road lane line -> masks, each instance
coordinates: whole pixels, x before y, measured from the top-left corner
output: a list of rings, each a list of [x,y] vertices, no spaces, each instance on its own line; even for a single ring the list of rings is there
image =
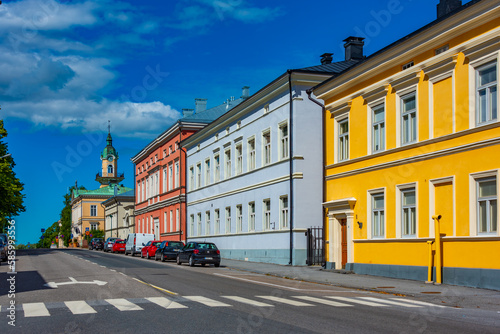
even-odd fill
[[[141,283],[151,287],[167,293],[174,295],[178,295],[178,293],[173,292],[166,289],[161,288],[157,286],[151,284],[140,280],[136,278],[132,278],[135,280]]]
[[[118,310],[123,311],[128,311],[143,310],[142,308],[135,304],[128,301],[129,300],[123,299],[106,299],[104,300],[118,309]]]
[[[270,300],[273,301],[290,305],[295,306],[314,306],[314,305],[298,301],[272,296],[255,296],[257,297]]]
[[[338,307],[352,307],[353,305],[341,303],[339,302],[328,300],[323,299],[314,297],[306,296],[294,296],[292,297],[297,298],[313,302],[320,303],[327,305]]]
[[[160,306],[167,309],[174,309],[189,308],[176,302],[170,300],[164,297],[151,297],[145,299]]]
[[[409,308],[415,307],[417,308],[422,307],[422,306],[411,304],[394,301],[386,299],[380,299],[372,297],[358,297],[356,298],[367,300],[383,303],[385,303],[391,305],[406,307],[411,307]]]
[[[387,307],[390,305],[378,303],[367,301],[360,300],[352,298],[343,297],[327,296],[325,297],[327,298],[334,299],[342,301],[355,303],[359,304],[364,305],[375,307]]]
[[[242,297],[236,296],[221,296],[221,297],[229,299],[246,304],[259,307],[274,307],[274,305],[268,304],[253,300]]]
[[[84,301],[66,301],[65,304],[73,314],[88,314],[97,313],[95,310]]]
[[[411,300],[400,298],[390,298],[393,300],[398,301],[402,301],[407,302],[413,304],[427,306],[443,308],[446,308],[451,309],[449,308],[455,309],[452,307],[439,305],[425,302]]]
[[[227,304],[211,299],[201,296],[184,296],[186,299],[200,303],[210,307],[231,307],[232,305]]]
[[[24,305],[23,303],[24,316],[27,317],[35,317],[50,316],[50,314],[44,303],[25,303]]]

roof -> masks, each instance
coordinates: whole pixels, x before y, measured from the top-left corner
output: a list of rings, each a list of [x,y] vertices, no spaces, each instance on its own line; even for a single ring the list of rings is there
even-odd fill
[[[241,98],[231,101],[224,102],[223,104],[217,106],[195,114],[181,118],[179,121],[182,122],[194,122],[209,123],[215,120],[245,100],[244,98]]]
[[[114,196],[114,187],[108,186],[94,190],[73,190],[73,198],[77,198],[79,196]],[[117,189],[117,194],[121,195],[128,192],[132,192],[133,194],[133,189],[126,187],[118,186]]]
[[[125,192],[124,192],[111,197],[102,203],[103,205],[107,205],[107,203],[111,203],[114,198],[117,202],[127,202],[127,200],[135,202],[135,194],[134,190],[130,190]]]
[[[112,138],[110,133],[108,133],[107,140],[107,145],[103,150],[101,154],[101,158],[104,159],[106,159],[109,155],[113,155],[117,160],[118,158],[118,154],[114,147],[112,145]]]
[[[300,69],[292,70],[293,71],[317,72],[324,73],[340,73],[346,70],[359,62],[358,60],[344,60],[346,61],[341,61],[328,64],[313,66]]]

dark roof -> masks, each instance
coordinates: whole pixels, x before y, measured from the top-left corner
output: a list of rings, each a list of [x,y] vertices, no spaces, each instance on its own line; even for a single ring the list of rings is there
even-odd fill
[[[346,60],[344,61],[336,62],[328,64],[313,66],[294,70],[293,71],[316,72],[327,73],[340,73],[351,67],[359,62],[358,60]]]
[[[192,115],[184,117],[179,120],[181,122],[189,122],[206,123],[210,123],[218,118],[239,104],[245,100],[242,98],[231,101],[227,101],[222,104],[217,106],[198,113],[195,113]]]

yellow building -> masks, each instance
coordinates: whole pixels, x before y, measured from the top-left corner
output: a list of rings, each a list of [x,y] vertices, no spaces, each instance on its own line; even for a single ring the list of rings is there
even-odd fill
[[[370,56],[364,62],[316,87],[313,93],[325,102],[325,207],[328,215],[325,219],[328,264],[336,268],[344,267],[358,273],[427,281],[429,261],[435,272],[430,279],[439,282],[441,272],[443,283],[500,289],[500,239],[497,204],[499,191],[500,145],[500,123],[498,117],[498,68],[500,53],[500,1],[472,1]],[[440,233],[435,234],[435,224],[440,226]]]

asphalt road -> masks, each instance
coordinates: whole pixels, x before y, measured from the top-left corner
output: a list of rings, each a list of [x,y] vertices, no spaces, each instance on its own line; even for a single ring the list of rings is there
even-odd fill
[[[0,333],[231,333],[474,333],[498,333],[500,329],[500,314],[490,311],[453,308],[441,305],[421,304],[417,300],[390,295],[372,293],[248,273],[224,267],[224,261],[219,269],[212,266],[200,267],[179,266],[172,262],[162,262],[115,254],[75,249],[61,250],[34,250],[17,252],[16,275],[7,274],[10,269],[3,263],[0,267]],[[15,301],[15,327],[12,326],[12,311],[7,307]],[[15,285],[7,280],[15,275]]]

